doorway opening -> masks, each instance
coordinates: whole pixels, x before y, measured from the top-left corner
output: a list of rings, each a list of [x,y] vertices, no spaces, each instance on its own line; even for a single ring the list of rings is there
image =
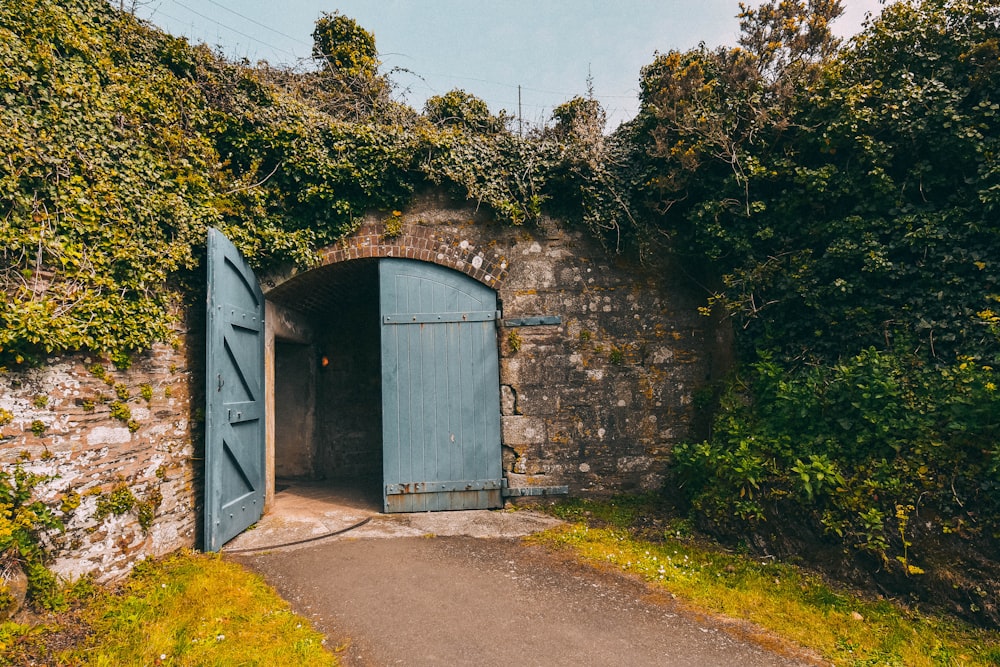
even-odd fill
[[[377,264],[375,260],[359,260],[320,267],[295,277],[269,292],[269,329],[273,334],[273,471],[268,482],[272,495],[289,487],[327,488],[331,494],[351,497],[354,502],[377,509],[381,508],[382,437]]]
[[[208,230],[205,545],[213,551],[261,517],[274,502],[277,489],[284,483],[324,482],[351,487],[388,513],[501,508],[506,484],[501,467],[500,395],[496,322],[500,316],[496,291],[461,271],[428,262],[388,256],[333,263],[293,276],[264,294],[244,257],[217,229]]]
[[[266,348],[270,350],[269,462],[269,503],[280,485],[295,482],[321,482],[338,487],[350,487],[389,512],[414,512],[501,507],[503,503],[496,291],[460,272],[430,263],[400,258],[373,258],[326,265],[291,278],[267,293]]]

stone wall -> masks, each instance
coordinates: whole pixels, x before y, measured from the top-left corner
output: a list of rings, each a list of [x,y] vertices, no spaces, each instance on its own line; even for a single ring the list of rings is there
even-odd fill
[[[500,254],[507,273],[498,286],[505,326],[500,329],[502,416],[505,474],[511,487],[568,485],[572,495],[601,495],[619,492],[658,490],[662,486],[669,452],[675,443],[697,436],[694,396],[710,380],[715,332],[712,320],[697,313],[704,298],[663,262],[656,268],[630,265],[610,256],[583,230],[569,228],[550,220],[537,227],[503,228],[479,225],[459,226],[454,231],[479,253]],[[559,316],[561,324],[545,326],[506,326],[510,321],[539,316]],[[416,214],[426,225],[448,218]]]
[[[117,370],[109,361],[88,354],[50,358],[44,366],[25,370],[10,369],[0,375],[0,405],[13,419],[0,428],[0,464],[8,473],[19,459],[27,470],[56,478],[35,489],[37,498],[54,503],[65,497],[80,501],[62,533],[54,533],[47,538],[55,556],[51,569],[70,580],[87,573],[104,582],[126,573],[138,557],[168,553],[184,546],[194,546],[200,519],[200,430],[197,418],[201,404],[201,377],[189,362],[187,342],[192,340],[193,358],[201,348],[198,337],[179,330],[178,346],[160,344],[134,360],[128,370]]]
[[[500,343],[504,471],[510,486],[569,486],[573,495],[660,489],[672,444],[701,435],[694,403],[697,391],[726,366],[727,340],[714,321],[697,312],[705,297],[664,259],[639,267],[607,254],[585,231],[549,219],[536,226],[504,227],[471,207],[457,207],[444,196],[427,195],[399,215],[371,214],[351,237],[323,252],[322,267],[311,280],[291,280],[295,273],[268,277],[267,296],[304,311],[324,311],[337,298],[323,282],[323,270],[345,263],[379,257],[401,257],[436,263],[462,272],[497,290],[503,305],[503,323],[498,332]],[[559,316],[561,324],[545,326],[512,326],[514,320],[539,316]]]
[[[454,207],[445,198],[428,196],[392,220],[393,233],[387,233],[385,214],[369,216],[354,235],[323,253],[323,265],[390,256],[432,261],[465,273],[497,290],[504,309],[499,329],[504,473],[511,487],[568,485],[573,496],[660,489],[670,451],[674,444],[700,435],[694,398],[726,358],[727,341],[710,319],[697,314],[703,297],[663,261],[654,268],[630,265],[608,255],[584,231],[549,220],[535,226],[505,227],[469,207]],[[137,558],[200,544],[204,329],[202,308],[196,305],[178,334],[178,345],[157,345],[122,371],[105,360],[81,354],[52,358],[43,367],[0,373],[0,407],[14,418],[0,427],[0,462],[7,471],[21,457],[32,471],[58,477],[37,490],[43,501],[77,493],[80,503],[64,532],[49,537],[56,556],[52,569],[70,578],[89,572],[103,582],[125,573]],[[316,459],[302,463],[331,478],[346,464],[356,475],[378,469],[378,460],[362,460],[380,417],[354,408],[354,423],[335,420],[329,407],[338,387],[330,378],[346,374],[353,398],[377,412],[377,401],[358,390],[362,382],[332,360],[326,385],[317,378]],[[364,301],[374,298],[355,282],[366,279],[364,270],[334,288],[321,269],[296,293],[281,293],[288,276],[264,279],[273,307],[322,308],[325,290],[349,293]],[[378,329],[355,329],[343,320],[353,310],[343,308],[339,327],[321,319],[306,356],[337,348],[346,333],[375,341]],[[514,319],[558,315],[559,325],[516,326]],[[329,439],[343,440],[348,430],[359,445],[329,454]]]

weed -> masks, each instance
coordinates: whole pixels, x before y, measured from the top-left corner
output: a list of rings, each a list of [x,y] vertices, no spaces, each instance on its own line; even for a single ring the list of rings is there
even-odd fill
[[[108,372],[104,365],[99,363],[95,363],[88,367],[88,371],[97,378],[103,381],[107,381],[108,376]]]
[[[97,502],[97,506],[94,517],[99,520],[103,519],[110,515],[120,516],[129,512],[136,506],[137,499],[124,480],[120,480],[109,494],[105,494],[99,497]]]
[[[60,509],[64,514],[68,514],[75,510],[81,504],[81,496],[77,491],[73,490],[66,494],[65,494],[60,503]]]
[[[152,525],[155,516],[155,512],[162,502],[162,493],[157,489],[152,490],[147,496],[145,500],[140,500],[129,487],[126,481],[122,479],[116,485],[109,494],[101,494],[98,498],[94,519],[101,520],[111,515],[120,516],[135,511],[137,521],[144,531],[148,532]]]
[[[141,528],[146,532],[150,531],[155,515],[156,505],[150,501],[141,501],[136,505],[137,513],[137,520]]]
[[[37,419],[32,421],[30,428],[31,432],[37,437],[41,437],[45,433],[47,429],[47,425],[42,421]]]
[[[111,355],[111,360],[116,369],[121,370],[126,370],[132,366],[132,359],[130,353],[126,351],[117,351]]]
[[[128,386],[124,383],[121,382],[114,384],[114,390],[119,400],[124,401],[128,401],[130,397],[130,392]]]
[[[392,239],[397,238],[402,235],[403,227],[403,223],[402,212],[394,210],[383,222],[384,228],[383,238],[388,239]]]
[[[910,504],[906,505],[897,504],[895,513],[898,524],[898,532],[900,536],[903,549],[903,554],[896,558],[904,565],[904,572],[907,576],[914,575],[924,574],[924,570],[910,563],[909,548],[913,544],[907,538],[906,531],[909,521],[910,515],[915,509],[914,505]]]
[[[63,530],[63,521],[72,511],[71,504],[60,509],[59,513],[44,503],[33,498],[35,488],[41,484],[54,480],[54,476],[34,473],[26,468],[27,459],[21,459],[11,468],[0,470],[0,552],[21,562],[28,577],[29,594],[36,603],[48,609],[55,609],[61,606],[58,583],[54,575],[44,567],[45,554],[40,542],[43,533],[53,530]]]
[[[516,353],[522,348],[523,341],[517,329],[512,329],[507,336],[507,343],[512,352]]]
[[[132,416],[131,412],[127,405],[119,401],[114,401],[109,405],[110,409],[110,416],[120,421],[128,423],[131,420]]]
[[[40,408],[44,408],[48,406],[49,400],[49,396],[42,394],[38,394],[33,397],[32,403],[35,407]]]
[[[142,383],[140,386],[140,395],[147,403],[151,401],[153,397],[153,386],[149,383]]]

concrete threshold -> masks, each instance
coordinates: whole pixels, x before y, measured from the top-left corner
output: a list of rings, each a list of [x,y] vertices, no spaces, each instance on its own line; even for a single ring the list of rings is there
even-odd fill
[[[334,539],[376,539],[423,536],[463,536],[483,538],[507,538],[523,536],[559,525],[561,520],[532,510],[479,510],[394,514],[385,514],[379,511],[379,501],[363,490],[324,482],[285,481],[279,480],[273,502],[267,513],[252,527],[226,544],[222,551],[230,553],[301,549],[321,540]]]

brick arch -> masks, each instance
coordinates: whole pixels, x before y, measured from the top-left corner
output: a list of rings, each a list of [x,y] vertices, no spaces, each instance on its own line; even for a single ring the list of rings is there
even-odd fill
[[[493,289],[498,289],[508,276],[509,259],[500,252],[463,237],[449,233],[451,230],[417,224],[404,224],[402,231],[398,236],[388,236],[383,222],[366,222],[352,235],[320,251],[322,266],[356,259],[388,257],[405,258],[433,263],[459,271]]]

